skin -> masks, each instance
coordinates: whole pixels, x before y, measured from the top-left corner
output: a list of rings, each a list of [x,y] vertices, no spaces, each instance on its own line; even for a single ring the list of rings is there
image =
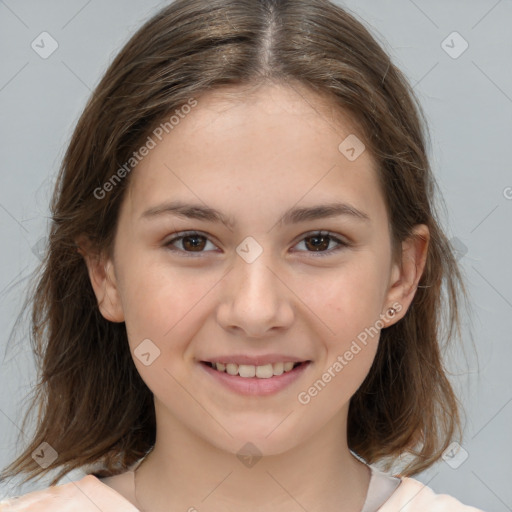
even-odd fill
[[[137,471],[137,494],[139,505],[148,511],[180,510],[297,511],[301,506],[310,511],[360,512],[370,479],[369,469],[348,451],[346,431],[349,400],[366,377],[377,351],[378,334],[305,406],[296,399],[348,350],[357,335],[377,322],[394,303],[401,305],[394,318],[384,317],[385,327],[405,316],[424,268],[429,235],[426,225],[415,226],[415,236],[401,243],[402,261],[393,261],[388,218],[374,163],[368,150],[351,162],[337,148],[354,131],[349,118],[306,89],[278,85],[266,85],[250,92],[234,87],[213,91],[198,99],[198,105],[134,169],[121,209],[112,256],[85,251],[90,277],[103,316],[112,322],[125,322],[132,353],[142,340],[150,338],[161,354],[147,367],[134,355],[137,370],[154,395],[157,424],[156,446]],[[270,397],[243,396],[225,389],[204,372],[198,361],[222,354],[259,354],[268,352],[294,355],[313,362],[291,386]],[[143,211],[175,198],[219,209],[236,223],[230,230],[222,224],[165,214],[141,219]],[[347,215],[284,225],[277,223],[288,208],[318,205],[341,200],[368,214],[367,221]],[[319,230],[327,230],[351,245],[341,247],[333,240],[320,256],[307,241]],[[236,247],[249,235],[262,247],[263,253],[250,264],[237,254]],[[245,467],[235,455],[249,441],[264,455],[253,467]],[[189,230],[201,231],[202,252],[195,252],[182,240],[169,245],[172,237]],[[126,474],[105,481],[136,505]]]

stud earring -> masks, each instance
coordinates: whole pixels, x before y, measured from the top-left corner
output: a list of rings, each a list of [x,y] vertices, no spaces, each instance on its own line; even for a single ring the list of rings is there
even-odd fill
[[[396,313],[396,309],[391,307],[392,308],[389,308],[387,312],[389,317],[393,318],[394,317]]]

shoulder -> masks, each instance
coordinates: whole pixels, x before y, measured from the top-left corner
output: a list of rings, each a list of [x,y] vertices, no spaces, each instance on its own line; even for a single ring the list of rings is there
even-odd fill
[[[106,485],[93,475],[88,475],[79,480],[59,485],[51,486],[41,490],[30,492],[21,496],[13,497],[0,501],[0,512],[97,512],[101,510],[106,512],[110,510],[118,512],[133,512],[137,510]]]
[[[400,484],[392,495],[378,511],[379,512],[483,512],[483,511],[474,507],[463,504],[455,498],[446,494],[437,494],[429,487],[415,479],[402,476]]]

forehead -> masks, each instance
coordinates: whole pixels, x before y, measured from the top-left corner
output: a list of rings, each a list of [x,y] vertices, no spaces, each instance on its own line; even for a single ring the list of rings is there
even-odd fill
[[[268,205],[302,201],[332,201],[357,196],[361,203],[381,200],[374,160],[367,149],[354,159],[349,159],[343,152],[347,140],[359,152],[363,146],[361,136],[357,134],[354,121],[328,98],[295,84],[291,86],[269,85],[249,89],[245,87],[223,87],[196,98],[198,104],[174,126],[137,166],[132,173],[129,196],[132,207],[140,213],[149,204],[173,198],[200,200],[220,209],[228,203],[234,204],[236,198]]]
[[[273,83],[252,85],[222,86],[202,95],[198,99],[199,109],[195,108],[195,113],[188,125],[198,129],[213,121],[216,116],[224,124],[231,122],[235,124],[248,121],[246,116],[250,113],[258,118],[265,118],[266,123],[271,123],[271,117],[293,117],[300,118],[309,124],[320,123],[324,125],[322,129],[336,132],[340,135],[344,133],[355,133],[359,131],[356,120],[348,111],[335,102],[332,96],[320,91],[313,91],[310,87],[295,81],[284,83]]]

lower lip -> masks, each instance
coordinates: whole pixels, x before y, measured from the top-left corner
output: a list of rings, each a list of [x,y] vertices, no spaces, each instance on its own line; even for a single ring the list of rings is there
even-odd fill
[[[280,375],[265,379],[254,377],[245,378],[238,375],[233,376],[225,372],[221,372],[212,368],[204,363],[199,363],[202,368],[210,375],[223,385],[232,390],[240,394],[247,395],[266,396],[275,394],[284,389],[301,376],[311,362],[306,362],[299,365],[289,372],[285,372]]]

